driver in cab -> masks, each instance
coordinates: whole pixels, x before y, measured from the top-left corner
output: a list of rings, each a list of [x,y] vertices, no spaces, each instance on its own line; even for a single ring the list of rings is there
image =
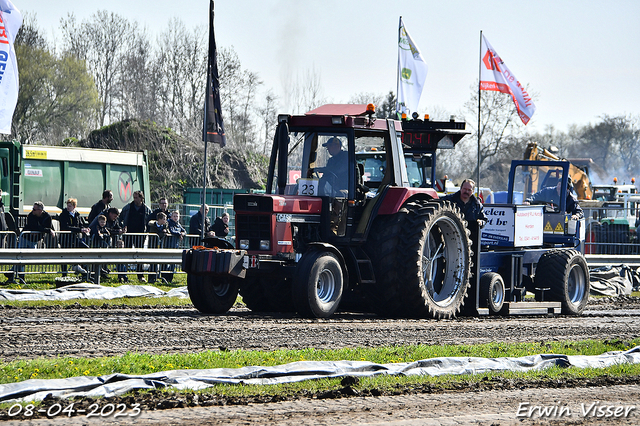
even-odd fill
[[[346,195],[348,180],[348,176],[347,172],[348,168],[348,152],[342,149],[342,144],[339,138],[334,136],[321,145],[326,148],[330,156],[324,167],[316,167],[314,171],[323,173],[321,180],[323,180],[332,187],[334,194],[343,193]]]
[[[525,200],[524,204],[552,204],[556,206],[560,205],[561,188],[562,182],[560,179],[555,187],[546,187],[530,196]],[[571,181],[569,178],[567,185],[566,207],[567,213],[571,214],[573,219],[579,220],[584,217],[583,211],[579,205],[577,199],[572,193],[573,186]]]

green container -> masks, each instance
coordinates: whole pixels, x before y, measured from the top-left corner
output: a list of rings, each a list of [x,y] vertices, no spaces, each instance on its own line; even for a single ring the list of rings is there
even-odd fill
[[[120,208],[133,200],[133,191],[141,190],[147,196],[150,192],[146,152],[135,152],[67,147],[58,147],[34,145],[22,145],[15,141],[12,142],[0,142],[0,183],[2,187],[2,198],[6,208],[16,217],[28,215],[35,201],[42,201],[50,214],[60,213],[64,209],[68,198],[74,198],[78,200],[77,210],[84,215],[89,214],[92,205],[102,198],[103,191],[108,188],[114,192],[114,198],[110,206]]]

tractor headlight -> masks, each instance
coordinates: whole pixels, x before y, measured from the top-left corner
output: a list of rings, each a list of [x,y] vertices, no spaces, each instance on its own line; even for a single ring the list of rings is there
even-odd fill
[[[259,249],[262,250],[269,250],[270,248],[270,241],[268,240],[260,240]]]
[[[249,240],[247,239],[241,239],[239,242],[239,248],[243,250],[248,250],[249,248]]]

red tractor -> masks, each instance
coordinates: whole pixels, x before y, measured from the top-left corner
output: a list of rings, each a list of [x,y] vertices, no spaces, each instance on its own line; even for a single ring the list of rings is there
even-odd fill
[[[467,224],[456,205],[439,199],[434,187],[437,149],[452,148],[467,134],[464,122],[448,121],[375,119],[372,105],[326,105],[302,115],[280,115],[272,149],[265,194],[235,194],[236,248],[221,241],[208,243],[211,249],[185,251],[182,269],[188,273],[188,290],[194,306],[203,313],[225,313],[234,303],[239,292],[248,308],[255,311],[297,312],[306,317],[329,317],[339,309],[373,312],[386,316],[429,318],[451,318],[462,312],[466,314],[527,313],[558,313],[567,306],[579,314],[588,298],[588,274],[583,256],[573,248],[580,244],[575,238],[556,233],[566,224],[565,216],[559,217],[554,241],[543,243],[542,206],[503,205],[501,214],[515,218],[511,221],[496,220],[494,225],[521,221],[520,217],[535,217],[535,223],[527,224],[527,235],[507,235],[514,230],[493,227],[486,246],[482,250],[477,224]],[[544,301],[546,284],[533,278],[535,266],[544,255],[572,271],[549,294],[563,293],[565,300]],[[539,294],[538,304],[522,306],[526,290]],[[524,238],[539,245],[531,251],[517,242]],[[559,165],[556,178],[567,180],[566,164]],[[533,176],[529,171],[513,182]],[[555,247],[561,254],[546,254]],[[469,228],[474,229],[473,244]]]
[[[452,204],[438,201],[435,189],[410,186],[403,147],[422,159],[422,171],[432,172],[437,148],[452,148],[465,134],[465,122],[407,121],[374,118],[373,109],[363,105],[326,105],[302,116],[280,115],[273,145],[265,194],[237,194],[234,198],[237,248],[199,254],[220,257],[226,255],[227,261],[213,259],[214,264],[224,263],[223,269],[202,268],[202,259],[185,260],[190,297],[198,310],[208,313],[224,313],[232,306],[239,291],[246,305],[254,311],[295,311],[307,317],[329,317],[342,305],[386,315],[445,318],[456,316],[465,302],[471,267],[471,243],[465,220]],[[359,163],[356,153],[379,153],[385,158],[376,169],[367,170],[363,162]]]

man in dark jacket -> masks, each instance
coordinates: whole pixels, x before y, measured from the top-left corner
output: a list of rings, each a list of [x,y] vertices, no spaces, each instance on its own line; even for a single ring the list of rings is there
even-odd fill
[[[168,210],[168,202],[167,198],[162,197],[159,201],[159,206],[157,209],[153,210],[151,214],[146,218],[147,222],[154,220],[157,220],[157,214],[161,212],[165,214],[167,218],[170,216],[170,212]]]
[[[102,195],[102,199],[95,203],[92,207],[86,222],[91,223],[99,215],[104,212],[110,207],[110,203],[113,199],[113,194],[111,190],[105,190]]]
[[[555,186],[551,187],[546,187],[539,191],[533,194],[525,200],[524,204],[551,204],[556,206],[560,206],[560,198],[561,194],[562,180],[559,180]],[[572,215],[572,219],[581,219],[585,216],[581,207],[580,207],[576,198],[572,193],[573,186],[570,178],[567,183],[566,207],[566,212]]]
[[[48,212],[44,211],[44,204],[40,201],[38,201],[33,204],[32,210],[27,217],[26,225],[22,230],[23,232],[28,231],[35,232],[32,234],[27,234],[21,235],[20,239],[25,241],[25,243],[20,243],[20,248],[35,248],[38,241],[39,241],[48,235],[55,238],[55,233],[52,228],[52,219]]]
[[[144,246],[145,236],[139,235],[126,235],[129,234],[145,234],[147,227],[147,223],[146,218],[152,213],[151,209],[144,204],[144,195],[142,191],[135,191],[133,195],[134,201],[124,206],[120,214],[122,224],[124,231],[124,244],[126,248],[130,248],[134,247],[141,248]],[[141,282],[147,282],[143,274],[138,274],[138,280]],[[138,264],[137,268],[138,272],[142,272],[142,265]]]
[[[481,229],[486,224],[487,218],[483,210],[483,205],[473,194],[475,187],[475,182],[470,179],[465,179],[460,186],[460,190],[453,194],[447,195],[441,199],[451,201],[458,206],[469,224],[477,222]]]
[[[144,195],[142,191],[135,191],[133,195],[134,201],[124,206],[120,214],[121,221],[125,233],[146,233],[147,223],[146,219],[152,212],[149,207],[144,204]]]
[[[191,217],[190,222],[189,233],[192,235],[202,235],[202,220],[203,222],[202,205],[198,212]],[[207,216],[209,209],[208,205],[204,204],[205,210],[204,216],[205,224],[205,237],[209,236],[213,236],[213,233],[211,231],[211,226],[209,218]]]
[[[54,241],[55,237],[55,233],[52,227],[52,217],[44,209],[44,205],[40,200],[33,204],[32,210],[27,217],[26,225],[23,228],[18,241],[18,248],[36,248],[38,242],[46,237],[50,237],[49,241]],[[14,266],[14,271],[18,273],[20,281],[24,282],[24,265]],[[13,277],[9,279],[12,281]]]

